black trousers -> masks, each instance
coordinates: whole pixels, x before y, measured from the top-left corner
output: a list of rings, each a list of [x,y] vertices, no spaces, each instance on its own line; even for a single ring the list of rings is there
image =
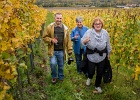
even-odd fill
[[[86,51],[83,55],[83,58],[81,63],[81,67],[80,67],[82,72],[85,74],[89,73],[88,72],[88,60]]]
[[[104,58],[104,60],[98,63],[94,63],[88,60],[88,78],[92,79],[94,74],[95,74],[95,69],[96,71],[96,75],[95,86],[98,87],[100,86],[102,78],[104,72],[105,60]]]

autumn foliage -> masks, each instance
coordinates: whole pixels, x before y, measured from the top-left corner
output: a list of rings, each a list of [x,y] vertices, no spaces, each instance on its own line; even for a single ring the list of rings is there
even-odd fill
[[[91,28],[91,24],[94,17],[99,16],[103,18],[105,25],[104,23],[104,28],[109,32],[112,48],[111,59],[111,63],[113,68],[115,67],[119,68],[120,67],[126,67],[133,70],[134,74],[132,74],[132,78],[136,80],[138,80],[140,75],[140,27],[140,18],[139,13],[140,15],[140,10],[139,8],[123,9],[119,9],[115,8],[113,9],[90,9],[72,10],[56,10],[52,13],[60,12],[63,14],[64,20],[63,20],[70,29],[71,31],[76,25],[75,20],[77,16],[82,16],[84,19],[84,25],[89,26],[87,27]]]
[[[7,81],[16,80],[17,75],[16,68],[20,66],[25,68],[27,67],[24,62],[20,63],[19,61],[20,55],[18,55],[18,51],[21,50],[23,50],[25,55],[29,53],[27,52],[30,52],[30,49],[28,48],[28,44],[34,42],[35,38],[37,38],[40,34],[41,27],[44,22],[45,22],[47,11],[42,8],[40,8],[32,3],[34,3],[34,0],[1,0],[0,3],[0,100],[4,100],[3,99],[8,97],[9,99],[7,100],[12,100],[12,96],[8,94],[6,94],[6,92],[10,87],[7,83]]]

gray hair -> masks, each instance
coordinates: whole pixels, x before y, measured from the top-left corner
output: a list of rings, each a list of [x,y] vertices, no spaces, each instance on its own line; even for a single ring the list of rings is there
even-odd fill
[[[62,15],[62,14],[58,12],[59,13],[54,14],[54,17],[56,17],[56,15]]]
[[[76,22],[80,22],[79,21],[83,22],[83,18],[79,16],[76,18]]]

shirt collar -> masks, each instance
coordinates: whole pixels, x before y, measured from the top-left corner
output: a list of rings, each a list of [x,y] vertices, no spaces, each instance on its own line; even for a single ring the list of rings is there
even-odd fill
[[[83,26],[80,28],[77,27],[78,31],[79,30],[83,29]]]
[[[58,27],[62,28],[62,24],[58,25],[55,23],[54,22],[54,27]]]

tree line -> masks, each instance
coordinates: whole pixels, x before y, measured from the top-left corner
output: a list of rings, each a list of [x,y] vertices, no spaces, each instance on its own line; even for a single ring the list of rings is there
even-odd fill
[[[138,5],[140,4],[140,0],[37,0],[36,3],[38,5],[40,5],[44,7],[72,7],[81,6],[83,7],[88,5],[89,6],[104,7],[115,7],[117,5],[121,5],[134,4]]]

